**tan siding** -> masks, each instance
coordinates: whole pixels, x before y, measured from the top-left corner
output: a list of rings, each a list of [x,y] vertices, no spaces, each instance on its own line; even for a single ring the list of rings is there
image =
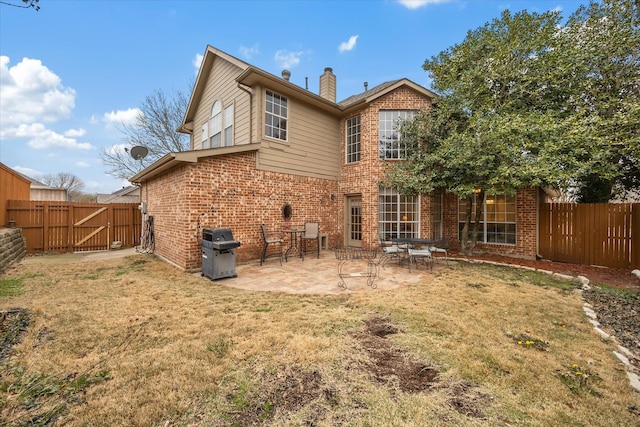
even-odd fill
[[[194,121],[193,143],[194,149],[201,149],[202,145],[201,130],[203,125],[208,123],[212,106],[215,100],[221,100],[223,109],[232,104],[234,105],[234,144],[237,145],[250,143],[248,122],[249,118],[249,106],[250,98],[249,94],[238,88],[235,78],[243,71],[242,69],[218,57],[217,56],[213,65],[203,96],[198,105]]]
[[[289,97],[288,142],[281,142],[264,137],[264,130],[262,124],[258,131],[263,143],[258,158],[258,168],[260,169],[292,174],[335,179],[340,176],[340,136],[339,119],[327,113],[321,112]],[[260,113],[261,119],[259,123],[263,123],[264,108],[261,103]]]

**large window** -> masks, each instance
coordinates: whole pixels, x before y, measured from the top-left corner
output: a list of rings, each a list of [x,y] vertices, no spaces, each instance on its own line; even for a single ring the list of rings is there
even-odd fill
[[[484,200],[483,213],[480,224],[480,228],[477,241],[487,243],[516,244],[516,203],[515,196],[510,196],[502,194],[496,195],[487,195]],[[461,235],[465,220],[466,212],[466,200],[459,200],[459,235]],[[473,203],[471,224],[469,232],[471,237],[472,230],[475,217],[476,204],[478,201],[476,196],[474,196]]]
[[[378,224],[380,236],[383,240],[388,240],[392,238],[419,238],[419,205],[417,196],[405,196],[392,189],[386,188],[380,188],[379,193],[379,224]]]
[[[224,109],[224,146],[230,146],[234,145],[233,136],[234,114],[234,106],[235,105],[231,104]]]
[[[360,161],[360,115],[358,115],[347,119],[346,124],[346,145],[345,149],[346,153],[346,163],[351,163]]]
[[[234,116],[234,104],[229,105],[223,109],[221,101],[216,100],[213,104],[209,121],[207,124],[203,125],[201,134],[202,146],[203,149],[210,148],[215,148],[227,146],[232,146],[234,143],[233,138]]]
[[[443,191],[438,191],[434,193],[432,199],[432,203],[433,221],[432,226],[434,239],[441,239],[443,236]]]
[[[211,113],[209,124],[209,148],[214,148],[221,147],[222,137],[221,133],[222,129],[222,105],[220,101],[215,101],[212,108]]]
[[[415,115],[415,111],[411,110],[379,110],[379,159],[402,159],[406,157],[406,151],[401,135],[398,131],[398,125],[402,120],[411,119]]]
[[[287,141],[288,103],[288,98],[267,90],[266,93],[265,118],[265,136],[279,139],[283,141]]]

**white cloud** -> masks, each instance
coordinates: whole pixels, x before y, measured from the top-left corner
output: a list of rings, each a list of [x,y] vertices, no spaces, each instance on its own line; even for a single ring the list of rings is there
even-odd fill
[[[2,115],[1,130],[23,124],[30,124],[36,122],[53,122],[70,117],[72,111],[75,106],[75,99],[76,93],[74,89],[62,87],[60,78],[52,72],[38,60],[26,58],[14,66],[10,67],[10,58],[6,56],[0,56],[0,108]]]
[[[353,35],[355,36],[351,36],[347,42],[343,42],[339,45],[338,49],[340,53],[353,50],[355,48],[357,40],[359,36],[360,35]]]
[[[243,57],[248,60],[259,53],[259,44],[254,44],[253,46],[249,47],[242,46],[238,49]]]
[[[281,68],[288,69],[292,68],[300,63],[300,58],[303,54],[303,52],[290,52],[286,50],[280,50],[275,53],[274,59]]]
[[[34,169],[28,167],[18,166],[20,165],[16,166],[12,166],[11,168],[31,178],[44,174],[44,172]]]
[[[90,164],[86,162],[82,161],[78,161],[77,163],[76,161],[76,166],[83,168],[87,168],[90,167]]]
[[[20,138],[29,139],[28,144],[31,148],[38,149],[63,148],[74,150],[89,150],[93,148],[90,143],[79,143],[75,138],[66,136],[46,128],[42,123],[35,123],[30,125],[23,124],[2,134],[2,138]]]
[[[398,2],[399,3],[407,8],[412,10],[420,8],[428,4],[432,4],[445,3],[452,1],[450,0],[397,0]]]
[[[196,76],[202,64],[203,58],[204,60],[204,55],[202,54],[196,54],[192,62],[193,67],[194,65],[195,71]]]
[[[126,110],[122,110],[112,111],[104,114],[102,120],[109,125],[116,125],[129,124],[134,122],[138,115],[142,114],[141,110],[137,108],[130,108]]]
[[[70,129],[64,132],[65,137],[75,138],[84,136],[86,134],[86,130],[81,128],[79,129]]]

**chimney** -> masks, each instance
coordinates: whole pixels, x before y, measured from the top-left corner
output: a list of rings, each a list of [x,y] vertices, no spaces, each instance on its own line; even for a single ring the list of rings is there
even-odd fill
[[[365,81],[364,84],[364,91],[366,92],[368,89],[368,82]]]
[[[290,71],[285,69],[285,70],[282,71],[282,78],[287,81],[289,81],[291,74],[291,72]]]
[[[336,76],[332,72],[332,68],[328,67],[324,69],[324,74],[320,76],[319,95],[324,98],[334,103],[336,102]]]

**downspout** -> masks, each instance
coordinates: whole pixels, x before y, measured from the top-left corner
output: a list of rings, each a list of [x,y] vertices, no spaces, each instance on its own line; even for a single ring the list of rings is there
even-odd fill
[[[254,92],[252,88],[243,84],[238,82],[237,84],[238,88],[244,91],[249,94],[250,99],[249,118],[249,124],[250,122],[249,131],[249,143],[253,142],[252,138],[253,130],[253,96]]]

